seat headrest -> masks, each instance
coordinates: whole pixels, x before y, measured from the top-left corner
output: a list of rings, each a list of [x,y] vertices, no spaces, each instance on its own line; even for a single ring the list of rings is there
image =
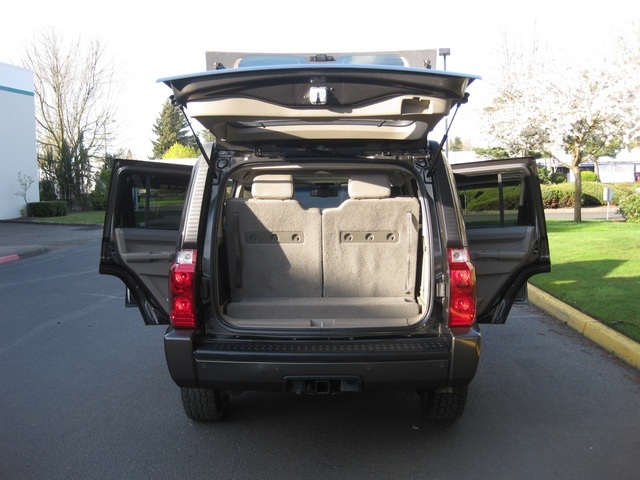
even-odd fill
[[[251,191],[253,198],[260,199],[277,199],[281,200],[292,199],[294,191],[293,186],[293,179],[292,175],[269,174],[263,174],[255,177],[252,184]]]
[[[350,177],[348,184],[348,193],[350,198],[355,199],[380,199],[390,197],[390,187],[389,176],[382,174],[355,174]]]

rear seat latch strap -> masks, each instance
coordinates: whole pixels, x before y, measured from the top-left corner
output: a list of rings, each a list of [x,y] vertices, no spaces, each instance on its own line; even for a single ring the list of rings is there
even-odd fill
[[[232,218],[231,227],[233,231],[231,236],[235,244],[234,252],[235,252],[234,258],[235,268],[234,267],[235,275],[235,282],[236,288],[241,288],[243,283],[242,272],[242,248],[240,239],[239,222],[239,216],[238,212],[232,212]]]

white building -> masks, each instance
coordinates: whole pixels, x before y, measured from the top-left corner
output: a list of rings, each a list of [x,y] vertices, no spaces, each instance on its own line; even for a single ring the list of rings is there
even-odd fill
[[[640,149],[634,149],[630,151],[624,150],[618,153],[615,158],[603,157],[598,160],[600,179],[602,183],[633,182],[640,182]]]
[[[34,181],[27,192],[27,198],[29,202],[39,201],[39,191],[36,146],[36,133],[33,72],[16,66],[0,63],[0,220],[20,217],[21,210],[25,209],[24,198],[15,195],[21,190],[18,180],[19,173],[24,177],[31,177]]]
[[[635,149],[630,152],[626,150],[620,151],[615,158],[607,157],[599,157],[598,162],[599,175],[601,183],[615,183],[640,182],[640,149]],[[595,171],[595,166],[593,162],[585,162],[580,165],[581,171]],[[572,171],[567,171],[567,178],[570,183],[575,180]]]

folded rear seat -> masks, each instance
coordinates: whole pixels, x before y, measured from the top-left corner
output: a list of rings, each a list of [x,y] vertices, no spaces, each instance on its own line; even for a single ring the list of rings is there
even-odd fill
[[[388,176],[383,174],[358,174],[351,177],[348,185],[349,199],[336,208],[326,209],[322,213],[323,271],[323,296],[330,298],[342,297],[341,302],[347,309],[351,308],[360,315],[389,315],[390,310],[395,310],[391,317],[409,317],[419,313],[419,306],[415,299],[415,286],[418,240],[419,201],[415,198],[409,197],[390,198],[390,184]],[[384,313],[378,311],[381,298],[386,303]],[[362,307],[370,302],[370,308]]]
[[[321,236],[321,214],[318,208],[305,209],[293,198],[293,180],[291,175],[259,175],[253,182],[251,199],[234,198],[228,200],[225,207],[226,235],[229,265],[231,300],[227,310],[229,316],[239,318],[260,318],[266,314],[260,304],[267,298],[295,297],[302,298],[322,296]],[[243,300],[251,300],[253,306],[251,312],[243,310]]]

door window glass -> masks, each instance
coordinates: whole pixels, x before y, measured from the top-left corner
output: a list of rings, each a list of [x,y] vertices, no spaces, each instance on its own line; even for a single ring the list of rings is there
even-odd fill
[[[523,202],[523,183],[522,178],[498,174],[470,178],[458,177],[458,194],[461,205],[466,226],[470,228],[485,228],[519,226],[528,224],[526,206]]]
[[[161,174],[146,174],[134,173],[123,177],[127,187],[121,190],[126,193],[121,198],[122,203],[121,207],[120,226],[132,228],[178,230],[179,228],[189,180],[189,176]]]

